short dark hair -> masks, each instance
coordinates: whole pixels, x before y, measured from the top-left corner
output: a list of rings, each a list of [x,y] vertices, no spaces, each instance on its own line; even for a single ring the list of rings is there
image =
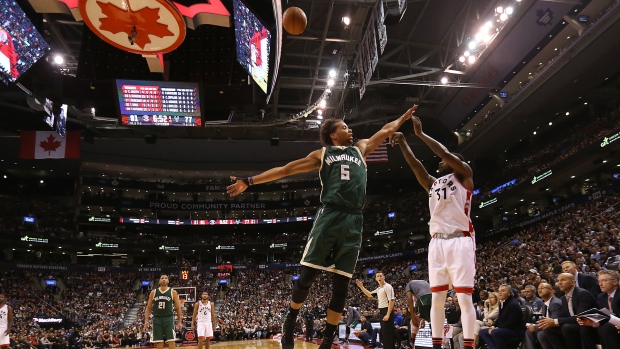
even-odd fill
[[[320,129],[320,137],[321,143],[325,146],[332,146],[333,144],[330,135],[336,131],[336,126],[338,122],[342,121],[342,120],[334,118],[333,118],[326,120],[323,124]]]
[[[460,159],[460,160],[464,162],[465,160],[465,159],[462,155],[458,153],[452,152],[451,154],[455,156]]]

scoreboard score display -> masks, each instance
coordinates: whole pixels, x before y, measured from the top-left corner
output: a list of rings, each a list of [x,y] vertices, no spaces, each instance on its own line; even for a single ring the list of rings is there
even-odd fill
[[[116,81],[122,125],[131,125],[170,126],[183,126],[200,127],[202,123],[200,103],[200,93],[197,83],[158,81],[124,80],[117,79]]]

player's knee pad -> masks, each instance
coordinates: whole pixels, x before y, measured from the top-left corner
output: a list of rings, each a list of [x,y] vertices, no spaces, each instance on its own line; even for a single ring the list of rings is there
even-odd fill
[[[350,278],[339,274],[333,274],[332,297],[328,309],[337,312],[341,313],[343,311],[346,300]]]
[[[292,295],[292,301],[295,303],[303,303],[306,299],[310,288],[319,272],[319,270],[305,266],[302,266],[299,278],[295,284]]]

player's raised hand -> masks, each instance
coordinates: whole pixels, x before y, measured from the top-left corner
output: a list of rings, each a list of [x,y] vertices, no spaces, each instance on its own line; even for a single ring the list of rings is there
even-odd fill
[[[409,120],[410,119],[417,108],[418,106],[419,105],[415,104],[410,108],[409,108],[405,114],[404,113],[405,120]]]
[[[421,120],[417,117],[413,117],[412,119],[414,127],[414,133],[418,136],[419,136],[423,133],[422,129],[422,125]]]
[[[238,180],[236,176],[230,176],[231,181],[232,181],[236,182],[227,187],[227,193],[231,196],[235,196],[240,194],[245,191],[248,187],[248,186],[243,180],[239,179]]]
[[[357,286],[359,287],[363,287],[363,283],[358,279],[356,279],[356,281],[355,281]]]
[[[404,135],[400,132],[396,132],[390,136],[389,139],[389,144],[393,147],[400,142],[405,140],[405,139]]]

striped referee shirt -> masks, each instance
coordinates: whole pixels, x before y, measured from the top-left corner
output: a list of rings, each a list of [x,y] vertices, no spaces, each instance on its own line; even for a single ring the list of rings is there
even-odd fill
[[[395,299],[394,291],[392,286],[388,283],[383,283],[385,284],[370,292],[373,293],[377,294],[378,300],[378,308],[387,308],[389,305],[389,301]]]

